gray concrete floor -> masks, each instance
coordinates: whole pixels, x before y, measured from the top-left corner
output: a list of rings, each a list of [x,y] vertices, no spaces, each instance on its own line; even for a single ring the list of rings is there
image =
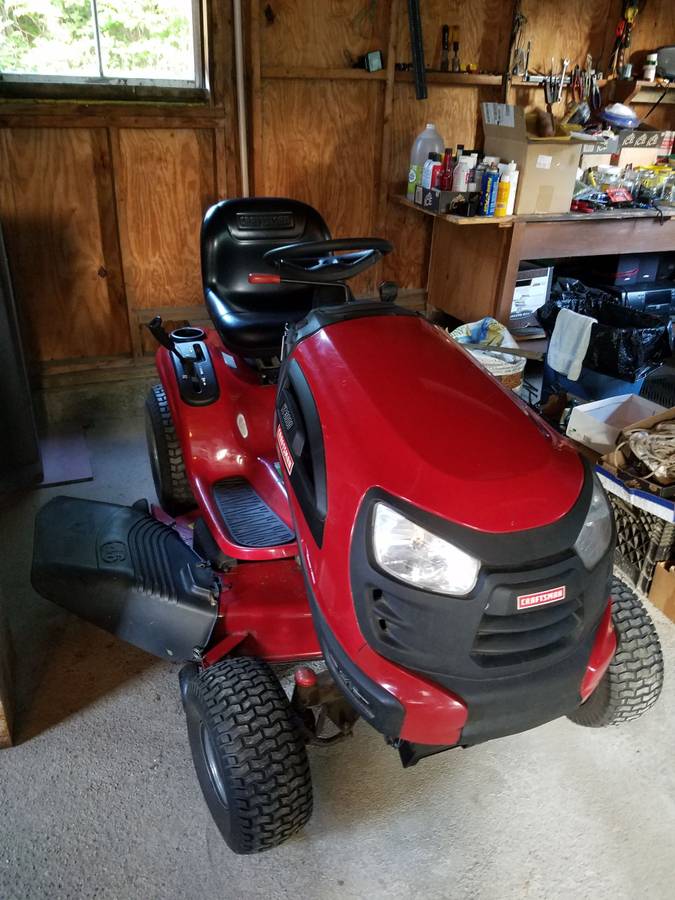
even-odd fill
[[[201,895],[223,898],[495,898],[673,898],[675,888],[675,685],[668,676],[660,703],[640,721],[616,729],[592,731],[561,720],[528,733],[426,760],[413,770],[402,771],[397,756],[374,731],[359,723],[352,740],[339,746],[311,751],[316,813],[304,832],[281,847],[257,857],[236,857],[229,852],[210,819],[193,772],[178,691],[176,667],[158,661],[62,613],[32,593],[29,582],[33,515],[40,504],[57,492],[127,503],[152,494],[138,396],[131,391],[50,400],[63,411],[67,404],[85,420],[96,481],[27,495],[0,512],[0,579],[16,643],[19,708],[17,747],[0,752],[0,899],[25,898],[191,898]],[[669,673],[675,664],[675,626],[654,610]]]

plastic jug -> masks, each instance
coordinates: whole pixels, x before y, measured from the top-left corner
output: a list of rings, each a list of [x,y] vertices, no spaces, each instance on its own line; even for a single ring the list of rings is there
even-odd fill
[[[423,167],[428,158],[430,153],[443,154],[444,142],[433,123],[428,123],[425,128],[416,138],[413,144],[411,153],[408,180],[407,198],[414,201],[415,190],[418,184],[421,184]]]

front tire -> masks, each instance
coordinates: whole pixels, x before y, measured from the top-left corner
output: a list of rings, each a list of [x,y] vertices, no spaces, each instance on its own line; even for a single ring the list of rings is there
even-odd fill
[[[649,615],[634,591],[618,579],[613,579],[611,591],[612,616],[617,638],[617,650],[607,670],[593,694],[568,717],[577,724],[596,728],[619,724],[639,718],[655,704],[661,692],[664,673],[663,658],[657,632]]]
[[[192,663],[181,671],[181,687],[193,760],[207,805],[226,843],[235,853],[248,854],[270,849],[287,840],[309,820],[312,810],[312,785],[304,740],[287,698],[277,678],[266,663],[253,657],[226,658],[201,672]]]
[[[150,389],[146,398],[145,408],[146,414],[146,435],[153,479],[158,499],[162,508],[170,515],[175,516],[193,509],[196,505],[185,467],[183,455],[164,388],[161,384]]]

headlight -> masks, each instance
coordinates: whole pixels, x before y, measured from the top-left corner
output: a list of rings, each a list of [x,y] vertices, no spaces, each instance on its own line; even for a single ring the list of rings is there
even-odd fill
[[[469,593],[476,583],[480,566],[479,561],[453,545],[431,533],[383,503],[378,502],[375,507],[373,522],[373,548],[377,563],[387,573],[416,587],[433,591],[461,596]]]
[[[574,547],[586,568],[590,570],[597,564],[607,550],[612,536],[612,514],[610,505],[604,490],[596,476],[594,476],[594,486],[589,510]]]

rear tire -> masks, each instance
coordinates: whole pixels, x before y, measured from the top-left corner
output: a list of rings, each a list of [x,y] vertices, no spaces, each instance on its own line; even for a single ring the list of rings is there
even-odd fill
[[[634,591],[618,579],[613,579],[611,588],[612,616],[617,638],[617,650],[607,670],[593,694],[569,716],[574,723],[588,727],[604,727],[630,721],[638,718],[654,705],[662,689],[664,671],[662,654],[657,632],[649,615]]]
[[[201,672],[191,663],[180,672],[181,686],[193,761],[207,805],[226,843],[235,853],[248,854],[270,849],[287,840],[309,820],[312,810],[312,787],[308,760],[301,730],[279,681],[266,663],[256,658],[239,657],[225,659]]]
[[[165,391],[162,385],[155,385],[148,393],[145,404],[146,416],[146,434],[153,478],[158,499],[162,508],[168,513],[175,516],[193,509],[196,504],[186,472],[182,450],[176,432]]]

